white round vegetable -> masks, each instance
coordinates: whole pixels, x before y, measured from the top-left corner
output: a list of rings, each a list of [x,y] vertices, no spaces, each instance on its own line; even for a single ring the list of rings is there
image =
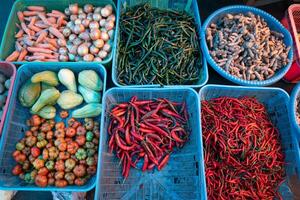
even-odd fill
[[[101,39],[104,41],[108,41],[109,40],[109,36],[108,33],[103,31],[102,33],[101,31]]]
[[[98,48],[102,48],[104,45],[104,41],[102,39],[98,39],[94,41],[93,42],[94,46]]]
[[[103,59],[107,56],[107,52],[103,50],[101,50],[98,54],[98,56],[102,59]]]
[[[77,52],[80,56],[84,56],[84,55],[88,54],[89,50],[86,44],[84,43],[82,44],[78,47]]]

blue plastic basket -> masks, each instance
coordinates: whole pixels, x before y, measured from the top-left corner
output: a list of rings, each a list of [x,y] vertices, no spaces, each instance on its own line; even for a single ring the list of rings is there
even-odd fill
[[[293,59],[293,41],[290,32],[286,29],[284,27],[279,21],[272,16],[266,12],[256,8],[247,6],[235,5],[237,6],[230,6],[222,8],[216,11],[209,16],[204,23],[202,27],[201,34],[201,46],[205,56],[208,62],[214,69],[216,71],[222,76],[227,79],[239,85],[250,86],[265,86],[270,85],[280,80],[286,74],[290,67],[292,63]],[[262,81],[251,81],[242,79],[232,75],[227,72],[217,64],[211,56],[207,45],[206,38],[206,31],[210,24],[217,21],[221,17],[229,13],[233,14],[236,13],[246,13],[251,12],[262,17],[267,22],[270,29],[282,33],[284,36],[284,42],[286,46],[290,46],[291,48],[288,55],[289,63],[276,72],[274,76],[269,79]]]
[[[291,95],[290,102],[290,116],[292,123],[292,125],[294,128],[298,138],[300,137],[300,126],[297,122],[296,114],[297,102],[297,98],[300,97],[300,83],[298,83],[293,90]]]
[[[18,29],[15,24],[19,22],[17,15],[17,11],[23,11],[28,6],[34,5],[38,5],[46,7],[47,11],[56,10],[62,11],[70,5],[68,4],[78,3],[81,8],[87,3],[91,4],[95,6],[103,6],[107,4],[111,4],[116,15],[116,24],[118,24],[117,8],[116,8],[113,0],[100,0],[102,1],[94,0],[79,0],[81,1],[75,0],[49,0],[45,1],[37,0],[16,0],[12,8],[4,31],[1,45],[0,50],[0,60],[5,60],[15,49],[15,38],[14,36]],[[111,53],[101,62],[93,62],[96,63],[100,63],[104,65],[109,65],[111,62],[113,54]],[[19,65],[29,63],[31,63],[27,61],[18,61],[12,63]],[[71,62],[38,62],[42,65],[49,63],[73,63]],[[113,47],[114,43],[116,42],[116,33],[111,41]],[[87,63],[88,62],[80,61],[83,63]],[[116,26],[115,31],[116,31],[118,26]]]
[[[143,3],[150,3],[152,7],[157,7],[161,9],[171,9],[185,11],[192,15],[195,19],[196,29],[199,36],[200,36],[201,24],[200,16],[199,11],[197,0],[120,0],[117,7],[118,9],[118,15],[119,19],[121,14],[128,6],[132,6]],[[117,26],[116,35],[117,39],[115,43],[114,43],[112,63],[112,79],[114,84],[119,87],[160,87],[162,86],[158,84],[138,85],[121,85],[118,80],[117,64],[118,60],[118,54],[119,32],[119,28],[120,18],[117,22]],[[208,80],[208,72],[206,59],[202,51],[202,65],[201,78],[193,85],[164,85],[163,87],[188,87],[199,88],[206,84]],[[200,45],[200,38],[199,43]]]
[[[285,163],[286,161],[285,169],[287,176],[287,180],[280,186],[279,190],[284,200],[285,199],[293,199],[293,194],[288,184],[290,176],[297,176],[300,181],[300,157],[299,144],[297,139],[293,131],[289,118],[288,110],[289,108],[289,96],[284,90],[277,88],[248,87],[236,86],[208,85],[204,87],[199,91],[200,100],[207,100],[224,96],[233,97],[240,97],[244,96],[255,97],[259,102],[263,103],[267,110],[269,116],[272,122],[278,129],[280,133],[281,142],[282,148],[285,154]]]
[[[104,94],[103,101],[103,112],[101,124],[101,128],[100,149],[101,153],[98,162],[98,182],[96,188],[95,199],[134,199],[138,200],[143,199],[206,199],[206,189],[204,172],[201,129],[200,128],[200,118],[199,99],[197,94],[194,90],[187,88],[135,88],[114,88],[109,90]],[[135,94],[140,100],[159,98],[166,98],[172,101],[179,102],[185,101],[187,106],[189,119],[188,123],[192,130],[189,140],[182,149],[173,152],[167,165],[160,171],[155,170],[151,172],[143,172],[140,170],[131,168],[129,176],[125,181],[121,174],[122,167],[119,165],[119,161],[114,154],[108,152],[108,144],[107,146],[108,136],[107,129],[110,121],[109,112],[115,103],[128,102]]]
[[[80,71],[88,69],[95,70],[103,81],[103,94],[106,87],[106,70],[101,64],[89,63],[81,64],[83,63],[71,63],[58,65],[54,63],[49,63],[42,65],[38,63],[29,63],[21,66],[18,70],[14,86],[11,100],[8,109],[7,116],[2,134],[0,149],[0,190],[15,190],[48,191],[71,191],[75,192],[84,191],[88,191],[95,187],[96,181],[96,175],[89,179],[85,185],[81,186],[68,186],[63,188],[59,188],[54,186],[50,186],[43,188],[37,186],[33,184],[29,184],[21,180],[18,176],[14,176],[11,172],[16,163],[12,157],[12,154],[15,149],[15,144],[24,136],[24,132],[29,129],[26,125],[26,121],[31,116],[28,108],[24,108],[20,103],[17,96],[19,88],[35,73],[46,70],[49,70],[58,72],[60,68],[69,68],[74,72],[76,77]],[[100,121],[100,115],[94,120]],[[63,86],[57,88],[62,91]],[[56,119],[62,121],[57,115]],[[57,114],[60,110],[57,106]],[[63,120],[64,121],[69,120],[67,119]]]

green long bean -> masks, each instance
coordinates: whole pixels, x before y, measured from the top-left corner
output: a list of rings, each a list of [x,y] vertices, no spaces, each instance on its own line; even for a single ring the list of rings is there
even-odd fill
[[[172,10],[163,10],[151,7],[149,4],[141,4],[127,9],[121,14],[120,33],[117,68],[118,75],[117,77],[120,84],[125,85],[130,85],[134,84],[139,85],[151,84],[170,85],[181,85],[194,84],[201,78],[202,62],[202,56],[199,45],[199,39],[196,31],[193,17],[184,12]]]

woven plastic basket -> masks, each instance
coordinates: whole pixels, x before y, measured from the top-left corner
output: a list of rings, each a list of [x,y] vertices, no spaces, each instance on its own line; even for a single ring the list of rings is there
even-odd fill
[[[4,127],[0,145],[0,190],[18,190],[41,191],[71,191],[76,192],[83,191],[88,191],[95,187],[97,177],[95,175],[89,179],[85,185],[81,186],[76,186],[74,185],[61,188],[50,186],[43,188],[37,186],[33,184],[29,184],[22,180],[17,176],[13,176],[11,172],[16,163],[12,156],[16,144],[20,139],[24,137],[25,132],[28,128],[25,121],[30,118],[31,115],[28,108],[23,107],[20,103],[17,96],[20,88],[33,74],[45,70],[49,70],[58,72],[60,68],[67,68],[73,70],[77,79],[79,71],[90,69],[96,71],[103,81],[103,92],[105,91],[106,85],[106,73],[105,69],[101,64],[89,63],[74,63],[62,64],[49,63],[42,65],[38,63],[29,63],[21,66],[18,70],[12,94],[11,100],[9,104],[7,116]],[[61,109],[57,105],[57,114],[55,118],[56,121],[67,121],[70,117],[63,120],[58,115]],[[99,116],[94,120],[100,121],[101,116]],[[58,89],[61,91],[65,86],[60,86]]]
[[[200,122],[200,116],[199,101],[197,93],[193,89],[176,88],[172,89],[160,88],[114,88],[107,91],[103,98],[103,113],[101,125],[101,130],[100,149],[101,153],[98,162],[98,175],[99,179],[96,186],[95,200],[102,199],[134,199],[138,200],[143,199],[186,199],[190,200],[195,199],[206,199],[206,191],[203,162],[202,141]],[[150,172],[143,172],[140,170],[131,168],[129,176],[125,181],[121,174],[122,168],[118,160],[114,154],[108,152],[108,136],[107,129],[110,121],[109,112],[115,103],[127,102],[135,95],[142,100],[160,98],[166,98],[172,101],[179,102],[186,102],[189,119],[188,123],[191,128],[191,132],[189,140],[182,149],[178,149],[173,152],[167,165],[160,171],[155,170]]]
[[[210,24],[218,19],[223,16],[229,13],[233,14],[234,13],[244,13],[251,12],[262,17],[267,22],[270,29],[282,33],[284,36],[284,42],[286,46],[292,47],[293,43],[291,35],[287,29],[285,29],[283,25],[281,25],[279,21],[269,14],[259,9],[253,7],[247,6],[242,6],[239,5],[235,6],[230,6],[222,8],[216,11],[209,16],[204,23],[202,27],[201,34],[201,43],[202,49],[206,58],[208,62],[213,68],[216,71],[222,76],[227,79],[239,85],[252,86],[265,86],[270,85],[280,80],[286,73],[289,69],[291,65],[293,58],[293,48],[289,51],[288,58],[290,62],[275,73],[275,75],[269,79],[262,81],[250,81],[241,79],[230,74],[218,65],[210,55],[206,40],[206,31]]]

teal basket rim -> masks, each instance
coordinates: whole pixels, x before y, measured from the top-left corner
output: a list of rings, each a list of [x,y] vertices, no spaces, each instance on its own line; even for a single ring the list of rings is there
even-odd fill
[[[30,191],[51,191],[72,192],[86,192],[91,190],[96,187],[96,183],[98,179],[98,172],[90,179],[93,179],[93,183],[91,183],[88,187],[84,185],[82,186],[75,186],[77,185],[68,186],[61,188],[55,186],[39,187],[33,184],[28,187],[17,186],[13,187],[10,186],[8,187],[0,185],[0,190],[9,190]],[[98,65],[101,69],[100,69],[103,73],[104,80],[103,81],[102,101],[106,90],[106,86],[107,74],[105,67],[101,64],[95,63],[86,63],[85,66],[94,66]],[[3,135],[0,142],[0,150],[2,150],[3,146],[5,144],[3,140],[4,134],[8,134],[8,130],[7,132],[8,126],[8,119],[6,118],[3,129],[2,133]],[[18,89],[17,86],[19,82],[20,73],[17,73],[17,74],[13,88],[13,93],[12,98],[17,98],[17,95],[15,91]],[[82,63],[78,63],[74,62],[75,63],[68,63],[62,66],[62,68],[64,67],[68,68],[77,66],[82,65]],[[35,62],[33,63],[28,63],[21,66],[17,71],[22,70],[28,66],[29,65],[33,66],[37,65],[41,65],[39,63]],[[7,116],[11,115],[13,105],[12,105],[11,101],[8,106]],[[49,66],[57,66],[57,64],[49,62],[46,64]],[[99,158],[100,148],[98,145],[98,156]],[[98,166],[97,165],[97,169],[98,171]],[[101,120],[102,116],[100,116]],[[101,130],[100,128],[100,132],[101,134]],[[99,143],[100,145],[100,141],[99,139]]]
[[[118,20],[117,23],[117,27],[118,27],[115,33],[116,35],[116,42],[114,43],[115,47],[113,48],[112,69],[112,80],[115,86],[125,88],[123,87],[137,88],[141,87],[146,88],[144,87],[151,88],[155,88],[159,87],[163,88],[186,87],[199,88],[203,86],[208,82],[209,76],[207,64],[206,57],[201,47],[201,20],[199,11],[199,7],[197,1],[198,0],[192,0],[192,1],[191,6],[197,7],[196,8],[196,12],[194,12],[195,16],[194,15],[194,20],[195,22],[199,22],[199,24],[195,23],[196,26],[199,26],[199,30],[196,30],[198,34],[199,38],[198,37],[199,47],[202,54],[202,70],[201,75],[203,78],[202,82],[200,84],[188,85],[164,85],[162,86],[158,84],[133,85],[121,85],[116,78],[118,74],[117,71],[117,53],[118,49],[119,31],[119,27],[121,11],[121,0],[118,1],[117,16]],[[188,3],[190,3],[191,1],[189,0]]]
[[[280,88],[274,87],[267,87],[249,86],[243,86],[227,85],[211,84],[207,84],[199,90],[200,100],[201,98],[201,94],[204,92],[202,91],[207,89],[205,88],[226,88],[234,90],[241,90],[245,89],[250,90],[260,90],[268,92],[269,91],[279,91],[281,92],[286,96],[284,97],[289,99],[289,94],[284,90]]]
[[[239,85],[250,86],[267,86],[272,84],[278,81],[283,78],[283,77],[287,72],[290,68],[293,60],[293,42],[292,37],[290,33],[278,20],[268,13],[260,9],[248,6],[240,5],[236,5],[232,6],[227,6],[217,10],[210,15],[205,21],[202,27],[201,34],[201,46],[208,62],[214,70],[218,72],[222,76],[226,79],[234,83]],[[260,15],[263,19],[268,19],[279,28],[281,33],[283,33],[285,38],[287,38],[286,46],[290,46],[291,48],[288,54],[289,63],[278,71],[276,72],[274,76],[269,79],[262,81],[250,81],[239,78],[232,75],[227,72],[217,64],[211,56],[209,52],[206,40],[206,29],[211,23],[213,19],[225,13],[233,13],[231,12],[239,13],[250,12],[248,11],[255,13],[253,14]]]
[[[300,83],[298,83],[294,88],[292,91],[290,99],[290,116],[292,121],[292,125],[294,126],[296,130],[294,131],[296,132],[298,137],[300,136],[300,126],[297,122],[296,111],[297,107],[296,102],[297,104],[297,97],[300,97]]]
[[[101,117],[101,131],[100,131],[102,134],[104,127],[104,123],[106,106],[106,97],[114,91],[132,91],[132,90],[141,92],[150,91],[148,92],[155,91],[176,91],[180,90],[183,91],[185,90],[190,92],[194,95],[198,102],[196,105],[198,105],[197,108],[199,115],[199,119],[196,119],[199,121],[198,126],[200,135],[198,138],[199,149],[198,150],[200,153],[200,162],[199,162],[202,166],[201,168],[199,165],[199,172],[202,167],[202,171],[199,174],[199,183],[203,189],[199,191],[205,191],[205,192],[202,197],[205,200],[207,199],[207,193],[205,175],[204,154],[202,135],[201,118],[201,108],[200,99],[198,94],[194,89],[186,87],[161,88],[140,88],[120,87],[114,87],[109,89],[104,93],[102,101],[102,113],[104,113]],[[101,164],[102,155],[103,149],[103,145],[99,145],[99,153],[97,169],[97,175],[98,179],[95,192],[94,200],[98,200],[97,198],[100,191],[101,180],[101,176],[100,172],[102,167]],[[104,144],[102,143],[107,141],[103,141],[103,137],[100,137],[100,141],[99,144]],[[204,178],[200,178],[200,174],[204,174]]]
[[[2,38],[0,48],[0,55],[3,55],[3,52],[7,51],[4,48],[4,43],[7,35],[9,35],[8,30],[9,26],[12,24],[11,22],[14,14],[15,16],[17,11],[18,11],[16,7],[20,2],[26,2],[26,0],[16,0],[13,4],[8,18],[6,23]],[[112,6],[115,12],[116,19],[114,33],[114,38],[112,41],[112,47],[114,48],[117,38],[116,32],[117,28],[118,20],[119,20],[117,16],[117,8],[114,2],[115,1],[111,1]],[[84,63],[82,64],[91,63],[101,64],[103,65],[107,64],[111,62],[113,57],[113,51],[114,49],[113,48],[109,55],[106,59],[100,62],[91,62],[79,61],[79,63]],[[46,62],[42,61],[36,63],[40,63],[38,64],[43,65],[51,63],[65,64],[74,63],[78,63],[74,61],[64,62],[56,61],[58,62]],[[35,63],[37,62],[25,61],[13,61],[15,62],[11,62],[15,65],[22,65],[31,63]],[[5,58],[1,58],[0,56],[0,61],[5,61]],[[55,2],[57,0],[47,0],[49,1],[53,1]],[[38,0],[34,0],[38,2],[40,1]],[[14,42],[16,41],[15,39]]]

